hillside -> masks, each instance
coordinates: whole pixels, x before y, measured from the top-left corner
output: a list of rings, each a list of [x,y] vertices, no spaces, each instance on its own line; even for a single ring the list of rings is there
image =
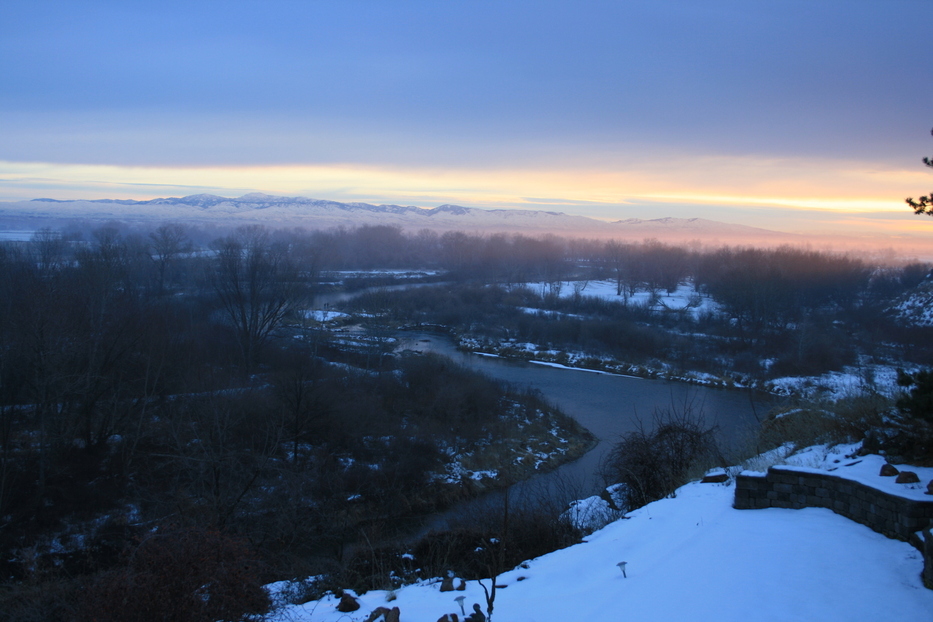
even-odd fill
[[[928,620],[933,607],[933,591],[923,588],[919,575],[923,564],[919,552],[907,543],[889,539],[865,527],[823,508],[744,510],[732,509],[733,485],[691,483],[679,489],[676,496],[647,505],[586,538],[586,542],[532,560],[499,576],[493,619],[517,622],[576,620],[615,622],[619,620],[681,620],[717,622],[811,620],[859,622]],[[461,613],[453,598],[463,593],[468,612],[473,602],[486,605],[479,584],[470,581],[465,592],[440,593],[436,582],[430,581],[397,590],[394,601],[387,602],[387,592],[376,591],[360,596],[361,609],[348,615],[335,611],[336,599],[332,597],[285,609],[276,619],[295,621],[365,620],[376,606],[399,607],[402,621],[437,620],[443,613]],[[821,459],[827,465],[837,456],[824,452]],[[625,578],[616,564],[627,561]]]

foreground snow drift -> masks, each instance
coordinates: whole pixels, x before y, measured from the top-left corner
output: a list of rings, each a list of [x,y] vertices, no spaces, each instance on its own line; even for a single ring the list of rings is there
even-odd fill
[[[509,586],[497,592],[493,620],[537,622],[568,620],[617,622],[621,620],[760,621],[817,620],[864,621],[897,620],[903,622],[933,619],[933,592],[921,585],[922,557],[911,545],[889,539],[826,509],[782,510],[734,510],[732,486],[692,483],[680,489],[676,498],[654,502],[588,537],[587,542],[541,557],[500,576],[498,584]],[[464,593],[467,612],[475,601],[486,607],[481,587],[471,580],[465,592],[439,592],[437,582],[414,585],[397,590],[394,602],[386,603],[386,592],[374,591],[360,597],[361,609],[350,614],[335,612],[336,599],[330,598],[283,610],[280,620],[365,620],[376,606],[399,606],[402,622],[435,621],[444,613],[461,613],[453,598]],[[625,579],[616,563],[627,562]]]

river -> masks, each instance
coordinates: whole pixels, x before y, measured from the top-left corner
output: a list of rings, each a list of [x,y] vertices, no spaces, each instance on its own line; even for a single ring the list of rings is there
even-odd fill
[[[435,353],[450,357],[462,365],[517,387],[538,390],[543,398],[577,420],[597,437],[599,443],[584,456],[526,484],[536,487],[546,486],[556,495],[570,490],[575,498],[592,494],[603,484],[598,476],[600,463],[616,441],[625,433],[636,430],[641,423],[650,429],[656,409],[670,409],[681,411],[686,404],[708,424],[718,426],[724,446],[737,451],[751,442],[759,420],[772,405],[773,398],[745,391],[711,388],[661,380],[654,380],[554,367],[458,351],[450,338],[439,333],[400,333],[402,349]],[[439,517],[461,513],[463,508],[453,508]]]
[[[547,401],[578,421],[598,438],[598,444],[584,456],[530,482],[531,486],[546,485],[552,492],[556,489],[572,489],[576,498],[591,494],[602,485],[598,472],[601,461],[619,438],[643,425],[651,428],[655,411],[669,409],[680,412],[686,406],[702,416],[706,424],[718,426],[722,443],[727,452],[749,446],[759,425],[759,421],[774,404],[774,397],[743,390],[712,388],[682,383],[554,367],[458,351],[450,337],[442,334],[419,332],[401,332],[397,336],[401,342],[398,349],[437,353],[449,357],[464,366],[516,387],[536,390]],[[324,295],[316,301],[319,307],[324,302],[333,304],[357,296],[360,292]],[[459,512],[454,507],[450,513]]]

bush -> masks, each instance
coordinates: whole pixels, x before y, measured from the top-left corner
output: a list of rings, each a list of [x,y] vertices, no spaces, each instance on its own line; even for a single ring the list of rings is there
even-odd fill
[[[769,450],[789,442],[801,447],[825,443],[834,444],[859,441],[870,431],[883,425],[885,413],[890,410],[890,402],[886,398],[876,395],[862,395],[845,398],[831,404],[798,406],[776,412],[763,422],[758,434],[758,450]]]
[[[688,481],[692,473],[723,462],[716,438],[716,427],[706,427],[701,413],[695,412],[690,404],[686,404],[679,412],[673,409],[655,411],[653,419],[653,429],[647,429],[643,424],[635,431],[625,434],[609,453],[601,466],[601,474],[607,484],[624,483],[627,489],[627,505],[630,510],[673,494],[677,488]]]
[[[31,581],[15,583],[11,582],[0,584],[0,622],[58,622],[75,619],[75,603],[80,597],[82,586],[80,580],[60,577],[39,581]]]
[[[210,622],[246,619],[249,614],[259,614],[268,610],[269,599],[259,580],[259,566],[248,547],[241,541],[216,531],[195,529],[175,529],[150,535],[131,554],[127,565],[99,577],[89,588],[84,602],[82,619],[97,622],[166,622]]]

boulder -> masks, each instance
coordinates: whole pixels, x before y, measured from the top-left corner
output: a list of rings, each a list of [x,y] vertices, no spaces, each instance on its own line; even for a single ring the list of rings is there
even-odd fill
[[[450,614],[445,614],[439,618],[437,622],[459,622],[459,618],[457,614],[452,613]]]
[[[364,622],[376,622],[381,618],[385,622],[399,622],[400,610],[398,607],[393,607],[391,610],[385,607],[377,607]]]
[[[389,613],[390,610],[388,608],[380,606],[373,610],[365,622],[375,622],[382,616],[384,616]]]
[[[880,476],[887,477],[891,476],[895,476],[899,474],[899,472],[893,465],[886,463],[881,467]]]
[[[355,611],[359,609],[360,605],[357,600],[353,596],[346,592],[344,592],[341,597],[340,601],[336,607],[337,611],[344,613]]]
[[[728,479],[728,475],[724,472],[720,473],[717,473],[704,476],[700,483],[725,483]]]
[[[901,471],[894,482],[904,484],[917,483],[921,482],[918,476],[915,472],[909,471]]]
[[[470,615],[466,617],[465,622],[486,622],[486,616],[482,612],[479,604],[475,603],[473,606],[473,611]]]
[[[445,592],[454,591],[454,577],[451,575],[449,575],[443,579],[440,586],[440,592]]]
[[[928,484],[926,494],[931,495],[933,495],[933,480],[931,480]]]

